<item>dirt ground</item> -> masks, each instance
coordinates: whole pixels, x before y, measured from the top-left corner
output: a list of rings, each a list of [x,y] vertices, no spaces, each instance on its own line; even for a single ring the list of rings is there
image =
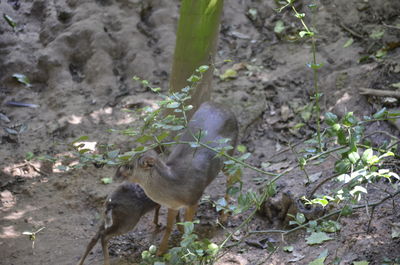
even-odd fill
[[[70,150],[68,144],[79,136],[88,135],[93,142],[129,146],[129,138],[108,131],[111,127],[121,129],[133,126],[137,117],[123,111],[124,106],[133,108],[153,102],[157,97],[130,79],[135,74],[167,89],[179,10],[179,1],[101,0],[90,1],[0,0],[0,13],[12,18],[18,24],[14,30],[2,16],[0,24],[0,147],[0,264],[11,265],[36,264],[76,264],[86,245],[96,231],[104,199],[119,183],[103,185],[100,178],[113,176],[114,168],[86,168],[65,172],[58,171],[55,165],[26,159],[30,152],[36,156],[48,155],[61,157]],[[296,132],[289,129],[302,121],[301,107],[309,105],[312,92],[312,72],[305,64],[311,61],[310,41],[291,40],[301,26],[290,12],[276,13],[274,0],[225,1],[216,63],[220,72],[215,74],[213,98],[232,107],[238,118],[241,130],[241,141],[253,155],[248,161],[257,166],[269,161],[278,171],[295,165],[295,156],[287,152],[278,154],[288,143],[307,139],[316,127],[311,123]],[[369,115],[384,106],[390,109],[399,109],[398,99],[361,96],[358,88],[394,89],[391,84],[400,82],[400,2],[391,0],[320,0],[314,26],[318,31],[318,61],[324,64],[320,71],[319,84],[323,93],[322,108],[340,115],[352,110],[358,116]],[[270,252],[254,242],[280,242],[280,235],[256,234],[230,248],[217,264],[308,264],[326,249],[330,252],[325,264],[332,264],[335,257],[341,258],[340,264],[350,264],[354,261],[367,260],[372,264],[383,264],[386,258],[393,260],[400,257],[400,240],[391,238],[391,224],[400,222],[399,198],[378,207],[371,224],[371,233],[366,233],[369,218],[365,209],[341,220],[342,230],[334,239],[319,246],[308,246],[305,242],[305,231],[286,236],[284,244],[294,246],[294,252],[288,253],[279,250],[268,258]],[[140,253],[152,244],[157,244],[163,233],[153,233],[150,214],[144,217],[132,233],[112,239],[110,248],[112,264],[132,264],[140,259]],[[224,239],[224,231],[215,224],[217,215],[209,203],[203,203],[196,216],[201,222],[197,229],[201,235],[217,243]],[[295,171],[278,182],[279,186],[304,193],[313,187],[304,187],[304,175]],[[213,199],[219,199],[224,193],[224,178],[220,175],[205,192]],[[369,125],[367,132],[382,130],[398,136],[400,124],[380,122]],[[309,167],[310,174],[321,173],[319,179],[332,175],[332,162]],[[249,230],[277,229],[261,215],[250,223]],[[238,63],[238,77],[223,82],[218,75]],[[87,259],[86,264],[102,264],[102,250],[98,245]],[[245,188],[257,189],[255,172],[245,171]],[[24,231],[34,231],[45,226],[37,236],[34,249]],[[387,47],[387,55],[382,59],[372,57],[358,62],[365,55],[378,53],[382,47]],[[17,73],[26,75],[32,83],[29,87],[17,82],[12,76]],[[228,230],[238,226],[245,216],[235,216],[229,221]],[[309,16],[308,1],[298,1],[297,8]],[[287,28],[280,34],[274,33],[274,27],[280,19]],[[22,102],[38,105],[34,107],[14,107],[8,102]],[[372,200],[386,196],[373,188],[369,192]],[[380,135],[370,139],[377,144],[387,139]],[[371,37],[372,32],[385,32],[379,38]],[[345,44],[352,37],[353,44],[345,48]],[[160,220],[164,222],[165,212],[164,208]],[[229,58],[233,63],[222,63]],[[255,15],[248,9],[257,10]]]

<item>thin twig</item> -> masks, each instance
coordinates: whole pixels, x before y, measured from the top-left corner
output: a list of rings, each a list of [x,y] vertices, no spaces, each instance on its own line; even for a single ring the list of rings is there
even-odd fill
[[[315,186],[312,190],[308,195],[308,196],[306,197],[311,198],[320,187],[330,180],[331,180],[341,175],[342,174],[339,173],[335,174],[326,178]]]
[[[355,37],[362,39],[364,39],[364,36],[363,36],[359,33],[353,30],[348,27],[347,27],[342,21],[339,25],[345,30]]]

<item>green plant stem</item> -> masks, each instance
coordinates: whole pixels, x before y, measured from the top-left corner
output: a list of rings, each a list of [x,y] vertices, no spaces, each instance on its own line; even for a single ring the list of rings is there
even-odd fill
[[[310,222],[308,222],[289,230],[262,230],[250,231],[249,234],[268,233],[281,233],[284,235],[286,235],[299,230],[308,226]],[[393,198],[398,195],[400,194],[400,190],[393,194],[389,195],[378,201],[377,202],[365,205],[357,205],[352,207],[352,209],[358,209],[368,207],[375,207],[383,203],[387,200]],[[330,217],[341,213],[343,209],[341,209],[325,215],[321,217],[313,220],[317,222],[326,219]]]

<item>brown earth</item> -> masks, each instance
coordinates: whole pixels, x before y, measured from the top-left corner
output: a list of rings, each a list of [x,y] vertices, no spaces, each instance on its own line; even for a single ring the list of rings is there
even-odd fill
[[[61,173],[50,164],[26,160],[27,154],[56,156],[60,158],[70,150],[68,144],[79,136],[88,135],[92,142],[114,144],[118,147],[130,145],[128,137],[108,132],[110,128],[128,128],[138,118],[121,110],[127,106],[133,108],[154,102],[155,96],[130,78],[135,74],[167,89],[180,1],[98,0],[32,1],[4,0],[0,2],[1,13],[10,16],[18,24],[14,31],[3,18],[0,25],[0,124],[3,129],[0,133],[0,190],[1,194],[0,231],[0,264],[75,264],[96,228],[104,199],[118,184],[102,185],[100,178],[113,176],[114,169],[89,167]],[[214,98],[231,106],[240,121],[242,142],[253,155],[248,161],[257,166],[268,161],[278,170],[295,166],[296,156],[287,152],[275,155],[290,142],[297,142],[312,135],[316,126],[302,119],[301,107],[309,104],[312,93],[312,72],[305,64],[311,61],[310,42],[289,40],[301,26],[290,12],[276,13],[274,0],[244,1],[226,1],[216,62],[219,70],[214,79]],[[321,108],[343,115],[346,111],[354,111],[357,116],[369,115],[384,106],[399,109],[398,99],[361,96],[358,88],[392,89],[391,84],[400,82],[400,49],[396,49],[400,40],[400,2],[391,0],[348,1],[344,0],[327,1],[320,1],[315,26],[318,31],[318,61],[325,64],[320,71],[319,84],[324,95]],[[374,264],[383,264],[386,257],[392,260],[400,257],[400,240],[391,238],[391,224],[399,222],[398,198],[378,207],[371,223],[371,233],[366,233],[369,217],[365,210],[341,220],[342,231],[321,246],[308,246],[305,241],[306,232],[298,232],[285,238],[283,245],[293,245],[293,254],[279,250],[267,259],[269,252],[253,242],[280,242],[280,235],[254,234],[237,246],[231,247],[217,264],[307,264],[328,248],[329,254],[326,264],[332,264],[336,256],[344,265],[359,260],[367,260]],[[132,233],[113,239],[110,248],[113,264],[130,264],[139,260],[141,252],[160,239],[161,233],[153,233],[150,216],[146,216]],[[197,229],[202,236],[217,242],[223,241],[224,231],[215,224],[217,215],[209,203],[202,203],[197,215],[201,222]],[[303,194],[313,188],[304,186],[304,175],[299,171],[294,171],[277,183],[284,189]],[[221,175],[205,192],[215,201],[224,194],[224,179]],[[398,136],[400,125],[380,122],[369,125],[367,132],[383,130]],[[309,174],[321,173],[320,179],[332,175],[332,159],[323,164],[309,167]],[[248,225],[250,230],[275,229],[265,217],[259,216]],[[240,69],[236,79],[221,81],[219,75],[234,64]],[[254,179],[261,176],[246,170],[245,189],[257,189]],[[87,260],[87,264],[102,264],[102,253],[97,246]],[[385,59],[370,58],[359,63],[361,56],[377,53],[383,47],[389,47]],[[30,79],[31,87],[24,86],[11,77],[16,73],[24,74]],[[379,188],[371,187],[368,199],[373,201],[386,195]],[[37,236],[34,249],[24,231],[34,231],[45,226]],[[278,35],[273,32],[277,20],[285,22],[286,30]],[[37,108],[9,106],[10,101],[38,104]],[[234,229],[246,216],[231,217],[228,229]],[[298,8],[309,15],[306,1],[298,1]],[[376,40],[369,37],[372,32],[384,30],[384,35]],[[301,122],[307,122],[306,126],[297,131],[289,129]],[[370,139],[377,144],[387,139],[381,135]],[[255,19],[248,14],[250,7],[258,10]],[[355,40],[351,46],[343,48],[349,37]],[[327,192],[332,186],[328,184],[322,188]],[[229,58],[234,63],[222,63]],[[161,222],[166,213],[162,210]]]

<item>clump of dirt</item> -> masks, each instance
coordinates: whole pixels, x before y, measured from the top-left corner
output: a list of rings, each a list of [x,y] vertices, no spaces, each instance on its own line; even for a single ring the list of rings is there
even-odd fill
[[[157,98],[139,84],[132,81],[132,76],[136,75],[167,89],[175,40],[179,1],[100,0],[34,1],[0,1],[0,10],[17,24],[13,29],[4,18],[0,24],[0,124],[3,129],[0,133],[0,190],[1,202],[0,259],[5,264],[75,264],[100,222],[101,208],[105,198],[118,184],[103,185],[100,178],[113,176],[114,169],[89,167],[62,173],[49,161],[41,162],[31,158],[45,155],[63,157],[69,150],[68,144],[80,136],[87,135],[92,143],[115,145],[122,149],[131,147],[129,138],[108,130],[112,128],[124,129],[132,126],[139,117],[122,111],[124,107],[135,108],[153,103]],[[312,71],[305,65],[312,60],[310,42],[306,40],[292,41],[301,26],[289,11],[275,13],[276,3],[272,0],[253,0],[249,1],[230,1],[225,4],[216,63],[220,71],[214,78],[214,100],[230,105],[239,119],[242,142],[252,154],[249,162],[256,166],[270,161],[269,170],[281,171],[295,166],[296,156],[283,151],[288,143],[295,143],[312,135],[316,131],[311,119],[313,87]],[[396,91],[393,84],[400,82],[400,30],[400,2],[387,0],[353,1],[320,1],[314,27],[318,30],[317,47],[317,60],[324,64],[319,73],[319,85],[323,94],[322,110],[335,112],[339,117],[352,110],[358,116],[369,115],[384,106],[394,110],[399,109],[398,98],[359,94],[359,88]],[[392,206],[388,200],[377,209],[368,228],[369,218],[364,211],[341,220],[343,229],[334,240],[324,243],[323,248],[329,250],[328,263],[339,257],[343,265],[359,260],[368,260],[373,264],[381,264],[385,258],[399,258],[398,239],[391,239],[391,225],[399,219],[397,208],[400,199],[395,198]],[[286,236],[284,242],[293,246],[295,250],[289,254],[279,250],[269,256],[268,243],[280,243],[280,235],[254,234],[230,250],[217,264],[308,264],[322,252],[321,248],[307,246],[302,231]],[[114,264],[128,264],[139,261],[141,252],[159,241],[161,234],[153,232],[150,216],[145,216],[134,231],[111,241],[110,253]],[[202,203],[197,216],[201,221],[197,232],[217,242],[224,238],[224,231],[214,223],[217,216],[211,204]],[[279,212],[287,206],[279,206],[279,199],[275,198],[266,217],[259,216],[249,224],[249,230],[263,230],[280,227],[284,213]],[[292,190],[293,202],[316,186],[305,187],[305,180],[300,171],[295,171],[277,183],[283,193]],[[368,126],[367,133],[382,130],[399,136],[400,123],[379,122]],[[319,181],[332,175],[333,160],[308,169]],[[225,191],[225,179],[221,175],[205,192],[217,201]],[[258,190],[258,176],[247,170],[244,177],[244,188]],[[233,79],[221,80],[218,75],[235,66],[239,75]],[[87,259],[88,264],[100,264],[103,258],[99,247]],[[228,229],[236,228],[246,217],[234,216],[229,220]],[[45,226],[37,235],[34,248],[24,231],[35,231]],[[371,141],[377,145],[388,140],[386,135],[371,135]],[[298,1],[297,8],[311,17],[306,1]],[[280,34],[273,33],[277,21],[282,21],[286,29]],[[13,74],[21,74],[29,79],[29,86],[17,81]],[[371,188],[371,200],[379,199],[383,194]],[[331,183],[321,187],[322,191],[332,189]],[[32,104],[27,107],[15,107],[16,103]],[[297,130],[291,128],[301,123],[306,125]],[[227,59],[232,59],[235,63],[223,63]],[[234,239],[241,240],[242,231]],[[161,221],[166,214],[162,209]],[[180,239],[175,234],[175,243]]]

